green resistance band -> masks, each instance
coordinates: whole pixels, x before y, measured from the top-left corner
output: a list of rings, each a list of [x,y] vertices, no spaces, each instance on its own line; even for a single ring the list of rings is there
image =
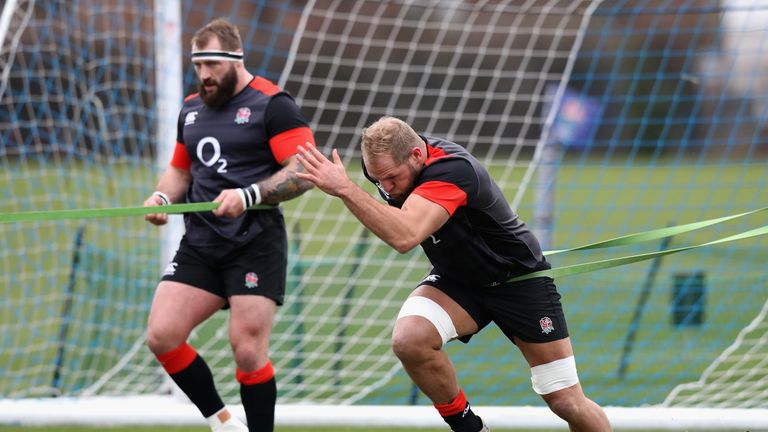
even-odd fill
[[[768,210],[768,206],[762,208],[737,214],[696,222],[673,226],[637,233],[627,235],[607,240],[567,249],[552,250],[543,252],[546,257],[558,254],[573,251],[604,248],[619,246],[629,245],[682,234],[717,224]]]
[[[657,257],[694,249],[717,244],[746,239],[763,235],[768,234],[768,225],[705,243],[685,247],[635,255],[561,267],[536,272],[509,279],[508,282],[512,282],[547,276],[553,278],[583,273],[625,265],[650,259]]]
[[[221,203],[207,202],[202,203],[188,203],[146,207],[142,206],[132,207],[89,209],[78,209],[5,213],[0,213],[0,223],[39,221],[45,221],[69,219],[97,218],[131,216],[144,215],[158,213],[177,214],[181,213],[209,211],[218,208]]]
[[[193,212],[209,211],[219,207],[219,203],[208,202],[204,203],[191,203],[149,207],[134,207],[40,211],[5,213],[0,213],[0,223],[36,221],[131,216],[159,213],[175,214]],[[552,278],[588,272],[620,266],[701,247],[760,236],[768,233],[768,225],[756,229],[697,245],[579,264],[536,272],[510,279],[510,282],[545,276]],[[678,235],[767,210],[768,206],[755,210],[718,218],[636,233],[572,248],[547,251],[543,252],[547,256],[573,251],[604,248],[634,244],[671,236]]]

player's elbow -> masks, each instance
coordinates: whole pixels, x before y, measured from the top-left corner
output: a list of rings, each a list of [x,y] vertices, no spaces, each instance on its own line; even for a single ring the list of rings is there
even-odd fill
[[[399,253],[401,254],[405,254],[409,252],[409,251],[413,249],[413,247],[401,246],[396,245],[392,245],[395,250]]]
[[[401,254],[404,254],[409,252],[420,244],[418,242],[412,239],[403,238],[395,241],[388,242],[391,247]]]

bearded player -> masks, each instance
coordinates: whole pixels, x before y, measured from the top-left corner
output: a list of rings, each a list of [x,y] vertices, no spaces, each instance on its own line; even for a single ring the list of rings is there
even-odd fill
[[[148,345],[166,371],[217,432],[254,431],[273,431],[277,388],[268,350],[274,315],[284,298],[287,260],[287,236],[280,202],[297,197],[313,186],[295,173],[301,168],[295,157],[298,146],[314,142],[313,134],[292,97],[264,78],[252,75],[244,68],[242,42],[237,28],[225,20],[216,19],[197,31],[192,39],[192,60],[199,83],[199,92],[186,98],[178,120],[178,137],[172,160],[158,182],[155,192],[144,202],[144,206],[158,206],[182,202],[217,202],[221,204],[214,212],[185,214],[185,232],[174,258],[168,265],[157,287],[148,319]],[[248,426],[233,416],[217,393],[211,371],[203,358],[187,341],[192,330],[222,308],[229,309],[229,335],[236,368],[233,372],[238,382]],[[151,224],[162,225],[167,222],[167,214],[158,213],[145,216]]]

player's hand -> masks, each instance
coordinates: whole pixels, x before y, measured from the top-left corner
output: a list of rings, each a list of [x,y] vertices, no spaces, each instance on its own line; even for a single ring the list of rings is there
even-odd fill
[[[225,189],[212,201],[220,203],[219,207],[213,210],[213,214],[219,217],[225,217],[234,218],[239,216],[246,210],[243,203],[240,193],[237,189]]]
[[[304,146],[298,146],[297,158],[304,168],[305,172],[297,172],[296,175],[301,179],[309,181],[329,195],[340,196],[346,188],[350,186],[351,182],[339,155],[335,148],[332,152],[333,162],[327,158],[313,145],[308,143]]]
[[[159,226],[166,224],[168,220],[168,213],[154,213],[144,215],[144,219],[154,225]],[[159,206],[165,204],[161,197],[153,194],[144,201],[143,205],[144,207]]]

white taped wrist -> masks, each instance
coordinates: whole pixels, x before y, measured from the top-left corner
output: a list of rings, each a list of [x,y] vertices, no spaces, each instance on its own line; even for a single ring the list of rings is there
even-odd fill
[[[262,200],[260,189],[258,185],[254,183],[255,184],[252,184],[250,188],[253,190],[254,196],[253,202],[252,204],[253,206],[261,204]]]
[[[259,205],[262,201],[260,190],[258,185],[255,183],[247,187],[239,189],[242,195],[241,196],[244,201],[244,205],[246,209]]]
[[[153,196],[157,196],[160,197],[163,202],[163,205],[169,205],[172,203],[171,202],[168,196],[164,193],[160,191],[156,191],[152,193]]]

